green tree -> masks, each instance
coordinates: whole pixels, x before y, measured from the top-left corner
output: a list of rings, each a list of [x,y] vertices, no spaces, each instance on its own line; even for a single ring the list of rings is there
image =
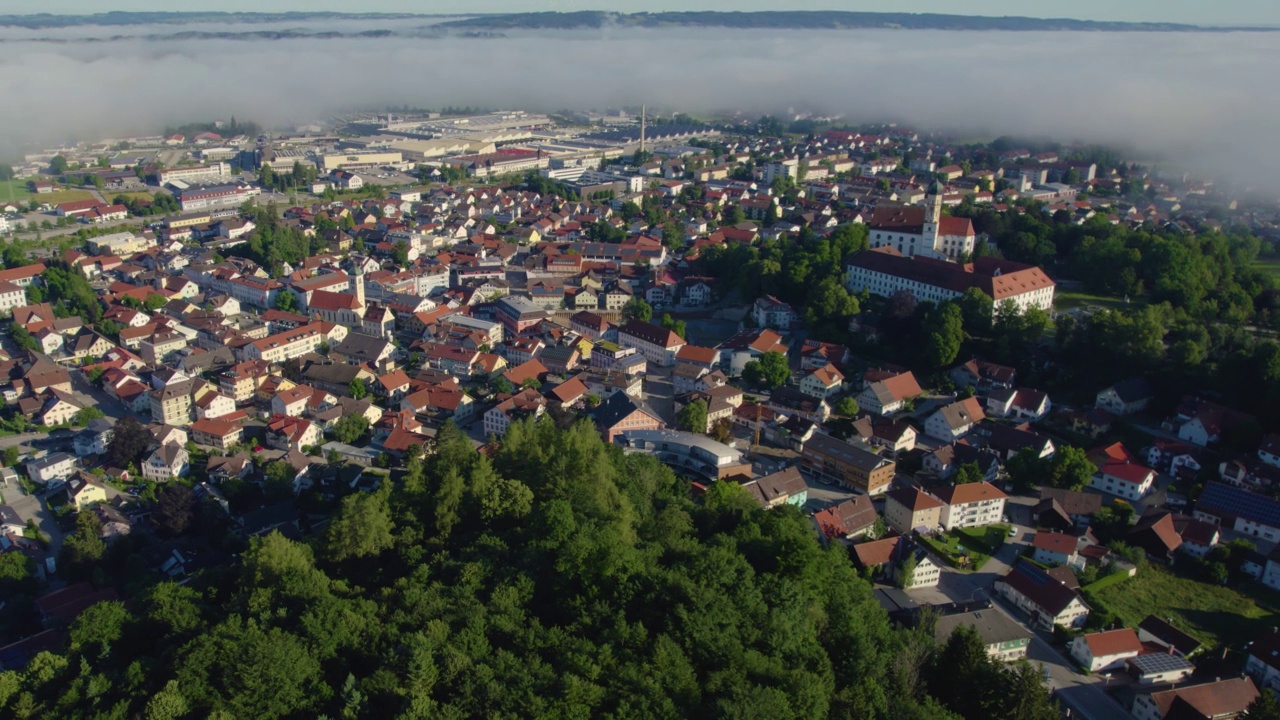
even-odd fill
[[[334,427],[334,438],[339,442],[347,444],[353,444],[363,437],[369,428],[369,421],[364,415],[352,414],[341,417]]]
[[[671,331],[681,338],[685,340],[687,332],[685,320],[676,320],[668,313],[664,313],[661,320],[661,326]]]
[[[856,417],[860,409],[856,399],[852,396],[846,396],[838,401],[834,407],[836,414],[849,418]]]
[[[13,467],[17,465],[20,457],[20,452],[17,446],[11,446],[4,449],[3,454],[3,463],[5,467]]]
[[[708,407],[705,401],[698,399],[683,406],[677,415],[676,422],[678,428],[685,431],[700,433],[706,432],[708,428]]]
[[[770,389],[778,387],[786,383],[790,376],[790,369],[786,356],[781,353],[772,351],[765,353],[755,360],[750,361],[744,366],[743,377],[748,383]]]
[[[946,302],[939,306],[929,317],[925,327],[926,341],[924,356],[929,368],[938,369],[950,365],[958,355],[964,338],[963,319],[960,307],[954,303]]]
[[[112,438],[108,444],[106,456],[108,465],[119,468],[124,468],[139,461],[152,440],[151,433],[132,416],[128,414],[113,426]]]
[[[991,333],[994,305],[994,300],[979,288],[968,288],[957,301],[961,311],[964,329],[969,335],[985,337]]]
[[[286,312],[295,312],[297,309],[297,300],[295,295],[291,291],[283,290],[277,294],[274,305],[276,309]]]
[[[49,167],[52,173],[60,176],[65,174],[69,168],[69,164],[66,158],[62,155],[58,154],[51,159]]]
[[[263,491],[269,501],[274,502],[282,501],[293,496],[296,472],[290,464],[283,460],[277,460],[267,464],[263,470],[264,479],[263,484]]]
[[[1265,690],[1248,705],[1242,717],[1246,720],[1280,720],[1280,703],[1274,693]]]
[[[647,322],[652,318],[653,312],[653,308],[640,297],[634,297],[623,306],[622,311],[623,317],[627,320],[638,320]]]
[[[957,485],[981,482],[985,480],[984,474],[977,462],[971,462],[960,465],[956,472],[955,481]]]
[[[85,576],[105,556],[106,544],[100,535],[101,525],[94,513],[86,511],[77,514],[75,529],[73,533],[65,537],[60,551],[59,564],[60,569],[64,569],[72,576]]]
[[[81,409],[76,413],[73,419],[73,424],[80,426],[84,426],[94,419],[104,418],[105,414],[102,410],[95,406],[89,406]]]
[[[393,546],[395,525],[392,516],[390,501],[391,483],[383,483],[375,493],[355,493],[344,498],[341,507],[326,531],[327,557],[334,562],[374,557]]]
[[[1080,490],[1087,486],[1097,470],[1096,466],[1089,460],[1086,453],[1083,449],[1068,445],[1064,445],[1057,448],[1050,465],[1047,482],[1055,487],[1076,490]]]
[[[349,393],[354,399],[359,400],[369,396],[369,392],[364,379],[357,377],[352,380],[349,384]]]

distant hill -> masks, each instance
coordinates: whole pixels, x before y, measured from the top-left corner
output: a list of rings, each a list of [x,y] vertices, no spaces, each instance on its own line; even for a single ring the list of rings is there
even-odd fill
[[[833,11],[693,12],[635,13],[629,14],[598,11],[544,12],[478,16],[442,23],[440,27],[474,30],[559,29],[590,28],[610,26],[652,28],[671,27],[712,27],[742,29],[878,29],[1006,31],[1110,31],[1181,32],[1239,30],[1244,28],[1221,28],[1172,23],[1136,23],[1018,17],[990,17],[938,14],[886,13]],[[1272,30],[1276,28],[1248,28],[1252,30]]]

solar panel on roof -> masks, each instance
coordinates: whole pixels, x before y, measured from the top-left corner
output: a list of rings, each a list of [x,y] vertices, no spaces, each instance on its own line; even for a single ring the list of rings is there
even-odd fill
[[[1280,527],[1280,504],[1268,497],[1220,483],[1213,482],[1207,485],[1201,495],[1198,503],[1210,510],[1217,510],[1275,527]]]
[[[1145,673],[1162,673],[1180,670],[1193,669],[1194,665],[1181,656],[1168,653],[1152,653],[1136,657],[1131,661],[1139,670]]]
[[[1019,564],[1019,571],[1037,585],[1044,585],[1050,583],[1051,579],[1041,568],[1026,562]]]

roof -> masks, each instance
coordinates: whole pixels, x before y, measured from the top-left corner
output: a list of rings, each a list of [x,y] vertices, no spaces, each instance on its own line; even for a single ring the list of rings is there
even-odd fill
[[[935,639],[940,643],[945,643],[955,629],[961,626],[969,626],[975,629],[986,646],[1031,639],[1031,633],[994,607],[981,610],[938,617],[934,629]]]
[[[917,488],[899,488],[888,492],[887,499],[905,507],[913,513],[925,510],[944,507],[945,503],[939,499]]]
[[[1138,629],[1150,635],[1184,655],[1190,655],[1200,648],[1201,643],[1190,635],[1175,627],[1167,621],[1154,616],[1147,616],[1138,624]],[[1256,651],[1258,647],[1269,639],[1274,639],[1276,652],[1280,652],[1280,632],[1274,631],[1268,635],[1256,641],[1252,649]]]
[[[676,348],[686,344],[684,340],[670,330],[659,325],[633,319],[620,329],[620,335],[627,335],[648,343],[669,349]]]
[[[986,418],[979,401],[975,398],[971,397],[959,401],[953,402],[936,410],[952,430],[957,429],[980,422]]]
[[[677,352],[676,356],[677,360],[701,365],[710,365],[715,363],[718,357],[718,352],[713,348],[702,347],[690,344],[686,344]]]
[[[816,432],[809,440],[805,441],[803,447],[804,453],[817,452],[841,461],[868,473],[892,463],[893,462],[868,449]]]
[[[955,485],[937,491],[936,495],[944,502],[949,505],[960,505],[992,500],[1000,500],[1008,497],[1004,492],[987,482],[978,482]]]
[[[1049,499],[1057,502],[1062,509],[1069,515],[1078,516],[1092,515],[1100,510],[1102,505],[1102,497],[1098,494],[1048,487],[1044,487],[1041,491],[1041,500]]]
[[[1039,267],[989,257],[978,258],[969,266],[920,256],[904,257],[890,248],[877,248],[860,252],[850,257],[848,265],[948,290],[959,294],[971,287],[977,287],[997,302],[1028,292],[1057,286]]]
[[[1129,628],[1122,628],[1114,630],[1087,634],[1082,636],[1092,656],[1097,658],[1131,653],[1135,655],[1142,651],[1142,645],[1135,631]]]
[[[883,405],[886,401],[899,402],[921,395],[923,392],[912,372],[907,371],[871,384],[870,388]]]
[[[1033,545],[1036,549],[1040,549],[1057,554],[1069,556],[1075,554],[1077,547],[1077,540],[1075,536],[1064,533],[1041,530],[1037,532],[1033,540]]]
[[[1080,598],[1076,592],[1061,582],[1052,578],[1042,569],[1022,559],[1001,581],[1027,598],[1034,604],[1055,617]]]
[[[793,466],[759,478],[754,481],[761,491],[766,500],[773,500],[780,497],[788,497],[802,493],[807,492],[807,486],[797,467]]]
[[[543,376],[547,374],[548,370],[543,363],[536,359],[532,359],[510,369],[503,373],[503,377],[516,386],[522,385],[525,381],[530,379],[539,380]]]
[[[899,545],[906,541],[900,536],[891,536],[877,540],[855,544],[852,549],[857,563],[864,568],[873,567],[887,563],[893,560],[899,551]]]
[[[828,528],[836,533],[846,535],[855,533],[873,525],[878,517],[870,495],[859,495],[848,500],[826,508],[814,514],[814,519],[825,534]]]
[[[1112,385],[1109,389],[1116,393],[1120,400],[1126,404],[1150,398],[1153,396],[1153,391],[1148,381],[1143,378],[1131,378]]]
[[[1240,518],[1280,529],[1280,501],[1219,482],[1209,482],[1205,487],[1196,503],[1197,511],[1221,517]]]
[[[643,408],[638,402],[624,392],[616,392],[598,406],[592,411],[591,415],[597,426],[605,428],[612,428],[634,412],[642,412],[658,419],[656,414]]]
[[[1215,718],[1241,712],[1260,694],[1250,678],[1241,677],[1153,693],[1151,697],[1155,704],[1161,717],[1168,717],[1175,704],[1184,704],[1206,718]]]
[[[1182,544],[1182,540],[1176,529],[1172,515],[1167,512],[1156,512],[1142,517],[1128,535],[1130,543],[1142,547],[1147,553],[1159,557],[1168,557]]]

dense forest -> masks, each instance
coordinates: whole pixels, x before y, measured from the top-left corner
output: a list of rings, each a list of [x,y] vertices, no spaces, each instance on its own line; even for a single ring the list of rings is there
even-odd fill
[[[764,512],[734,483],[717,483],[699,503],[689,498],[688,485],[654,460],[606,446],[587,423],[564,430],[547,420],[515,424],[492,459],[478,452],[451,424],[440,431],[435,454],[411,457],[403,477],[341,499],[337,512],[302,541],[275,534],[250,539],[236,564],[209,568],[183,584],[150,581],[133,560],[135,547],[105,549],[72,536],[76,556],[66,570],[117,588],[123,599],[94,605],[71,624],[66,652],[38,654],[23,671],[0,673],[0,716],[51,718],[668,718],[1020,718],[1049,720],[1058,716],[1032,667],[995,665],[964,635],[939,648],[928,629],[894,629],[840,544],[825,549],[800,511],[790,506]],[[146,543],[132,535],[117,542]]]

